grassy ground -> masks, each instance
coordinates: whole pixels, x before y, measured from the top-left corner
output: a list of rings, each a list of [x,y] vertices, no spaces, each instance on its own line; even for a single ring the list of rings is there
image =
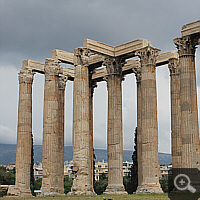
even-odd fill
[[[56,197],[58,196],[52,197],[39,197],[27,198],[25,199],[27,200],[31,199],[32,200],[52,200],[57,199],[62,200],[66,199],[75,200],[122,200],[127,200],[131,199],[136,200],[146,199],[151,200],[167,200],[168,198],[168,194],[134,194],[132,195],[107,195],[89,196],[66,196]],[[11,200],[9,199],[16,200],[21,200],[26,198],[15,197],[2,197],[4,198],[0,198],[0,200],[6,199],[7,200]]]

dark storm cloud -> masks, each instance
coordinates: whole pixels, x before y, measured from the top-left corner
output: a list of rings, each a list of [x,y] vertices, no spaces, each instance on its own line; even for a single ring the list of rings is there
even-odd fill
[[[6,141],[6,132],[8,137],[13,134],[16,134],[18,93],[17,73],[19,72],[23,60],[28,59],[44,62],[46,57],[51,57],[52,50],[57,48],[71,52],[77,47],[82,46],[83,40],[88,38],[103,42],[115,46],[130,41],[141,38],[147,39],[153,43],[153,46],[159,48],[164,52],[177,49],[173,43],[173,38],[181,36],[181,26],[190,22],[200,19],[200,4],[199,0],[167,0],[163,1],[159,0],[95,0],[33,0],[0,0],[0,68],[1,74],[0,85],[1,89],[0,94],[0,113],[5,113],[0,115],[0,136],[4,135],[0,141]],[[157,77],[159,127],[160,147],[161,151],[169,152],[169,148],[165,145],[165,141],[169,141],[170,129],[170,124],[169,72],[166,66],[157,70],[158,78]],[[128,149],[132,149],[132,142],[133,134],[136,124],[136,93],[135,89],[136,85],[134,75],[130,75],[123,84],[123,96],[124,146]],[[94,143],[98,148],[102,147],[106,147],[106,128],[107,100],[106,85],[102,82],[96,90],[94,106]],[[43,78],[38,76],[34,82],[33,102],[34,106],[33,119],[33,129],[36,143],[42,140],[42,126]],[[71,134],[72,108],[72,97],[73,85],[67,83],[66,118],[66,132]],[[200,50],[197,48],[197,61],[196,65],[197,73],[197,84],[200,88]],[[71,144],[71,135],[66,135],[67,144]]]
[[[36,0],[32,1],[28,0],[2,0],[0,4],[1,10],[1,27],[0,31],[1,39],[1,53],[8,59],[7,53],[11,53],[19,55],[25,59],[29,58],[44,61],[45,58],[51,56],[51,50],[57,48],[73,52],[74,47],[82,46],[83,39],[88,38],[101,41],[112,45],[116,45],[136,39],[141,38],[145,38],[153,42],[153,46],[166,50],[170,47],[175,49],[172,39],[180,35],[180,31],[181,25],[198,19],[199,15],[199,1],[173,1],[161,1],[157,0],[151,1],[121,1],[117,0],[103,1],[93,1],[89,0],[83,1],[71,1],[62,0],[56,1],[50,0],[46,1]]]

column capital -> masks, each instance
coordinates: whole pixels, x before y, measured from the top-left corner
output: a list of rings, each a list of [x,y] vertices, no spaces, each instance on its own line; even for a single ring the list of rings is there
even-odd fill
[[[34,75],[35,73],[32,71],[33,70],[27,67],[27,68],[22,67],[22,69],[21,69],[19,74],[18,72],[19,78],[19,84],[24,83],[31,83],[32,85],[33,81]]]
[[[58,88],[61,90],[65,90],[67,79],[68,81],[68,76],[62,75],[64,74],[59,74],[58,83]]]
[[[124,66],[125,62],[125,60],[121,58],[116,58],[106,57],[103,63],[104,66],[105,64],[108,76],[111,75],[118,75],[122,76],[122,67]]]
[[[88,48],[80,47],[79,48],[75,48],[74,51],[74,66],[81,65],[89,66],[89,52]]]
[[[178,65],[178,59],[174,58],[170,59],[169,60],[168,67],[170,72],[170,76],[179,75],[180,73],[180,69]]]
[[[141,66],[136,67],[132,68],[133,73],[135,73],[137,83],[140,83],[141,81]]]
[[[141,49],[136,51],[135,54],[137,56],[140,58],[141,66],[148,65],[155,65],[156,67],[156,58],[158,55],[160,51],[160,49],[155,48],[149,45]]]
[[[179,37],[174,39],[174,45],[175,43],[177,50],[178,48],[179,57],[182,56],[190,55],[194,56],[195,55],[195,51],[197,47],[195,46],[199,44],[199,38],[197,37],[193,37],[190,35],[186,35],[188,36]]]
[[[59,63],[61,62],[56,59],[48,58],[45,60],[45,66],[44,71],[46,76],[47,74],[50,75],[58,75],[59,73],[60,65]]]

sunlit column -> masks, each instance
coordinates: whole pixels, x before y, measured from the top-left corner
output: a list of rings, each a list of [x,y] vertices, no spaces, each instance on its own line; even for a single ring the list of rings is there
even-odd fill
[[[141,65],[141,132],[142,142],[141,147],[142,145],[141,151],[142,149],[141,158],[141,172],[137,175],[139,176],[140,184],[137,189],[136,193],[162,193],[161,187],[159,183],[159,174],[158,151],[158,133],[157,110],[157,103],[156,80],[156,58],[160,50],[157,49],[150,46],[148,46],[136,52],[136,54],[140,57]]]
[[[42,159],[43,173],[42,185],[41,190],[44,195],[59,194],[59,174],[58,170],[59,160],[60,159],[59,154],[59,112],[59,93],[58,86],[59,70],[60,66],[58,61],[50,58],[46,59],[44,71],[45,71],[45,77],[44,100],[44,104],[43,127],[43,155]]]
[[[174,39],[174,42],[177,47],[179,56],[180,80],[180,101],[181,123],[180,127],[182,142],[182,168],[200,168],[200,154],[199,150],[200,146],[199,139],[198,113],[197,104],[197,91],[196,84],[195,61],[195,53],[196,45],[198,45],[199,36],[195,37],[189,35]],[[194,174],[192,185],[196,185],[200,193],[200,180],[195,180],[196,178]]]
[[[33,196],[31,195],[30,184],[30,178],[31,158],[32,136],[32,92],[33,74],[32,70],[29,68],[27,68],[28,64],[26,59],[24,62],[23,60],[23,66],[19,74],[19,82],[20,86],[19,91],[19,96],[18,119],[17,139],[16,160],[16,175],[15,184],[19,190],[20,192],[20,196]]]
[[[107,77],[108,99],[108,120],[107,143],[107,148],[108,170],[108,185],[104,193],[107,194],[127,194],[124,188],[123,183],[123,143],[122,120],[122,90],[121,86],[122,78],[122,67],[124,63],[123,60],[110,58],[105,58],[104,64],[107,70]]]
[[[180,106],[180,72],[178,64],[178,59],[170,59],[168,65],[170,73],[170,82],[171,88],[170,86],[171,92],[171,136],[172,156],[172,164],[173,168],[181,168],[182,166],[182,142],[180,128],[180,122],[181,117]]]
[[[91,142],[91,131],[90,129],[91,109],[89,104],[91,103],[90,99],[89,88],[89,71],[88,67],[89,63],[88,50],[85,48],[76,48],[74,51],[74,58],[75,72],[74,83],[73,106],[73,162],[74,160],[73,170],[75,173],[75,179],[73,180],[73,184],[70,193],[67,194],[71,195],[75,194],[82,195],[80,194],[87,195],[95,195],[93,188],[92,183],[92,176],[91,159],[92,159],[90,146]]]

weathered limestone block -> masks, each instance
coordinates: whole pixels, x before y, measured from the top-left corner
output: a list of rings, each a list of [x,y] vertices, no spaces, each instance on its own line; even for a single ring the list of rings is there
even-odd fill
[[[107,144],[108,172],[108,185],[104,193],[107,194],[127,194],[124,188],[123,183],[123,144],[122,121],[122,91],[121,87],[122,75],[122,67],[125,61],[118,59],[106,58],[104,64],[106,67],[108,76],[107,77],[108,99],[108,125],[107,140]]]
[[[57,59],[64,63],[71,64],[73,65],[74,64],[73,61],[74,54],[72,53],[61,50],[56,49],[52,51],[52,58]]]
[[[138,39],[121,45],[114,47],[101,42],[96,41],[89,39],[85,39],[83,43],[83,47],[90,49],[90,51],[98,54],[105,55],[111,57],[120,57],[124,56],[124,58],[129,58],[134,56],[134,51],[135,51],[144,47],[148,45],[148,43],[149,43],[147,39]]]
[[[152,47],[148,46],[136,52],[136,55],[140,56],[141,62],[141,135],[142,139],[141,150],[142,150],[141,157],[138,161],[142,163],[138,165],[142,167],[138,169],[138,179],[140,180],[140,184],[137,189],[136,193],[162,193],[161,187],[159,183],[158,150],[158,135],[157,112],[157,104],[156,81],[156,73],[155,69],[156,65],[156,58],[160,50]]]
[[[92,164],[91,166],[92,161],[90,145],[91,143],[91,129],[90,125],[91,113],[89,93],[89,72],[88,65],[89,61],[88,56],[88,50],[85,48],[76,48],[74,51],[75,78],[74,79],[73,115],[73,158],[74,164],[73,169],[75,173],[75,178],[73,181],[73,185],[70,192],[67,194],[72,195],[96,195],[93,189],[92,180]]]
[[[200,20],[193,22],[182,26],[182,28],[181,32],[182,36],[192,35],[195,34],[199,34],[200,37]]]
[[[8,196],[22,196],[24,195],[21,195],[20,189],[15,185],[9,185],[7,193]],[[24,196],[25,197],[29,197],[30,196],[30,197],[33,195],[27,195],[29,196]]]
[[[19,96],[18,119],[17,139],[16,158],[16,171],[15,186],[9,188],[8,193],[9,194],[13,194],[18,195],[22,197],[27,197],[32,196],[30,188],[30,176],[31,158],[32,136],[32,91],[33,75],[34,75],[31,69],[27,67],[27,60],[26,60],[24,61],[23,62],[23,66],[19,74],[19,82],[20,86],[19,91]]]
[[[59,91],[58,87],[59,71],[60,66],[58,60],[52,59],[46,59],[45,64],[45,80],[44,101],[44,105],[43,128],[43,158],[42,162],[43,168],[43,177],[41,190],[44,195],[49,195],[63,193],[63,186],[60,188],[63,182],[59,177],[61,168],[60,161],[60,147],[62,146],[63,142],[59,136],[60,129],[59,122]],[[64,150],[62,148],[61,152]]]
[[[92,52],[100,54],[109,56],[114,57],[114,47],[110,45],[97,41],[96,41],[89,39],[85,39],[83,43],[83,47],[90,49],[91,52],[92,50]]]
[[[178,59],[170,59],[168,65],[170,73],[171,96],[171,136],[172,156],[172,164],[173,168],[182,168],[182,142],[180,128],[181,113],[180,108],[180,72],[178,64]]]
[[[182,168],[200,168],[200,153],[199,147],[200,149],[199,137],[198,116],[197,101],[196,75],[195,72],[195,50],[198,43],[198,38],[188,36],[184,36],[179,38],[174,39],[174,42],[177,47],[179,55],[180,79],[180,98],[181,120],[181,124],[180,131],[181,129],[182,147]],[[194,179],[195,181],[191,184],[197,185],[198,190],[200,191],[200,180],[195,180],[195,176]]]

